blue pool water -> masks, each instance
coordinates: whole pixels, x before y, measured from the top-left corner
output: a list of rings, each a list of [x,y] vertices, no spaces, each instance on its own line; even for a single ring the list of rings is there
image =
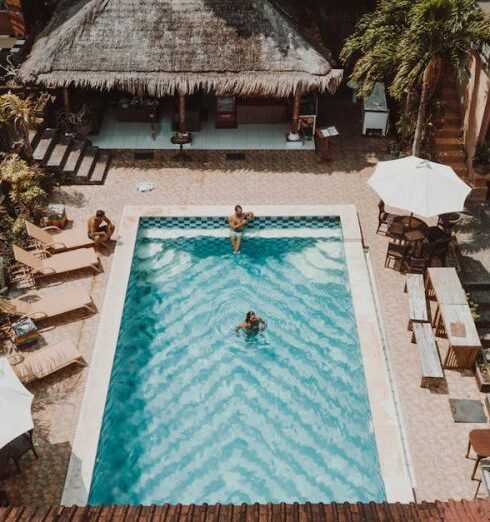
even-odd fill
[[[89,499],[90,504],[211,503],[337,501],[382,501],[385,497],[377,453],[344,256],[344,251],[339,222],[332,221],[321,228],[326,237],[245,237],[241,255],[233,256],[226,237],[195,236],[167,238],[162,228],[140,227],[134,256]],[[257,336],[236,335],[233,330],[251,308],[268,321],[268,328]]]

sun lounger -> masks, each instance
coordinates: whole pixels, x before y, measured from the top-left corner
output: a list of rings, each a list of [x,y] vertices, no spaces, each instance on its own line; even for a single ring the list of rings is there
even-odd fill
[[[93,248],[84,248],[52,255],[48,254],[47,258],[41,259],[35,256],[31,253],[13,244],[13,250],[16,261],[25,265],[30,268],[34,276],[51,275],[59,274],[89,267],[99,272],[101,271],[99,265],[99,261]]]
[[[89,312],[95,312],[95,305],[91,297],[87,291],[82,289],[72,289],[55,293],[51,295],[41,297],[36,294],[30,293],[19,298],[0,300],[0,310],[11,315],[23,317],[28,317],[34,320],[40,320],[50,318],[65,313],[82,308],[86,308]]]
[[[88,237],[86,231],[81,229],[61,230],[54,226],[41,228],[27,221],[26,222],[26,228],[28,235],[43,247],[57,252],[58,251],[74,249],[82,247],[92,246],[94,245],[94,241]],[[56,234],[52,235],[46,230],[54,230],[58,231]]]
[[[18,363],[13,357],[10,361],[13,369],[16,374],[23,383],[27,384],[47,376],[73,364],[77,364],[81,366],[86,366],[87,364],[81,353],[76,348],[71,341],[65,340],[60,342],[46,346],[32,353],[25,353],[17,355]]]

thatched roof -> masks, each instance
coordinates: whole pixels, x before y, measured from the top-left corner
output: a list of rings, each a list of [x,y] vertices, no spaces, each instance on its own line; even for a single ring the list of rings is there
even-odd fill
[[[34,44],[31,54],[21,67],[20,75],[24,81],[38,83],[49,87],[72,86],[89,87],[106,90],[116,87],[127,91],[161,96],[179,91],[189,93],[201,88],[207,91],[214,90],[219,93],[232,92],[245,95],[256,94],[288,96],[299,87],[306,91],[315,88],[332,92],[339,86],[342,70],[332,69],[330,53],[313,44],[272,0],[62,0],[52,20]]]

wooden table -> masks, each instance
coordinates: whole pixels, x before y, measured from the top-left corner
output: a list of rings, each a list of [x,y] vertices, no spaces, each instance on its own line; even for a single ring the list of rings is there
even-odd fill
[[[439,308],[440,312],[435,327],[436,335],[446,335],[449,342],[449,348],[443,364],[443,368],[466,369],[473,369],[475,361],[482,347],[476,327],[468,303],[464,304],[441,304]],[[451,327],[451,323],[459,323],[464,325],[464,336],[455,335]]]
[[[411,242],[416,241],[420,241],[426,237],[426,231],[428,227],[426,223],[420,219],[408,216],[396,216],[393,222],[388,229],[388,235],[394,239],[400,241],[407,241]]]
[[[472,481],[473,480],[480,461],[483,458],[490,457],[490,429],[476,429],[469,432],[469,440],[466,458],[469,458],[469,454],[472,446],[477,456],[474,468],[471,477]]]
[[[397,217],[396,221],[404,224],[408,226],[410,230],[421,229],[427,229],[428,225],[422,220],[418,218],[411,216],[401,216]]]
[[[184,153],[183,149],[183,145],[188,144],[192,142],[192,138],[191,134],[186,132],[187,133],[178,133],[170,138],[171,143],[175,145],[179,145],[179,152],[175,155],[174,159],[179,160],[191,160],[190,156]]]
[[[417,229],[413,230],[409,230],[404,233],[404,235],[405,239],[409,242],[416,242],[421,241],[426,238],[426,234],[423,230]]]
[[[451,267],[431,267],[427,269],[426,278],[426,286],[425,286],[428,297],[435,297],[439,305],[444,304],[467,304],[467,298],[459,278],[455,269]]]

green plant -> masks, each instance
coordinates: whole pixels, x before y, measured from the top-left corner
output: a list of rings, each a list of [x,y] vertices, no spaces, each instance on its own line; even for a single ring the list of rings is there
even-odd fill
[[[477,144],[474,156],[473,157],[473,167],[478,171],[482,173],[486,173],[490,168],[490,144],[487,140],[485,142]]]
[[[484,361],[483,363],[479,363],[479,369],[481,374],[483,378],[486,382],[490,381],[490,372],[486,363]]]
[[[470,309],[472,317],[475,320],[479,318],[481,316],[478,312],[478,303],[476,303],[471,299],[469,294],[468,293],[466,294],[467,298],[468,305]]]
[[[25,157],[31,161],[33,152],[29,136],[29,130],[36,129],[43,120],[37,116],[37,99],[30,95],[26,98],[22,98],[10,92],[0,96],[0,123],[1,123],[16,130],[20,136],[23,146]]]
[[[24,224],[26,218],[38,223],[48,199],[48,191],[43,187],[45,175],[37,166],[31,166],[16,154],[5,155],[0,165],[0,188],[3,194],[2,205],[0,213],[0,234],[5,235],[8,241],[17,240],[22,242],[25,238],[25,229]]]
[[[419,95],[413,98],[413,103],[402,111],[396,124],[396,129],[400,146],[404,150],[410,150],[417,123],[417,108]],[[423,129],[423,134],[424,138],[421,145],[419,156],[429,159],[432,159],[430,142],[430,138],[437,127],[443,113],[443,108],[440,99],[433,98],[428,104],[427,111],[427,117]]]
[[[377,81],[389,83],[389,93],[400,102],[405,100],[405,111],[412,105],[414,96],[418,95],[417,115],[413,132],[412,153],[418,156],[422,147],[427,116],[427,106],[435,90],[443,63],[448,62],[462,71],[473,53],[482,51],[485,46],[490,44],[490,24],[488,18],[473,0],[380,0],[375,11],[362,17],[353,33],[346,41],[341,53],[343,62],[352,67],[351,80],[357,87],[359,96],[365,97],[370,94]]]

